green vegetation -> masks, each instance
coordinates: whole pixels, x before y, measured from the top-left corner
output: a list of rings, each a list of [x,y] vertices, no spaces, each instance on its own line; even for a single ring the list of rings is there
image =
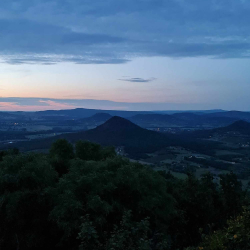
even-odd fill
[[[218,169],[225,170],[231,170],[232,166],[231,164],[217,161],[212,159],[208,159],[192,157],[192,158],[185,157],[185,160],[193,162],[199,164],[211,167]]]
[[[227,248],[228,229],[234,235],[245,240],[240,241],[236,249],[246,249],[244,243],[249,235],[249,213],[242,208],[248,205],[248,193],[242,190],[242,184],[233,173],[220,176],[219,185],[215,182],[212,174],[205,174],[199,179],[189,173],[185,179],[177,179],[169,172],[156,172],[150,168],[117,156],[113,148],[104,148],[97,144],[80,141],[74,147],[64,139],[60,139],[53,144],[48,155],[35,153],[21,154],[16,150],[0,153],[0,249],[12,250],[37,250],[48,249],[71,250],[116,250],[120,249],[137,250],[171,250],[184,249],[188,247],[202,247],[206,249],[221,249],[219,243]],[[239,220],[241,227],[234,227],[235,220]],[[217,243],[215,239],[218,235],[222,235]],[[215,242],[213,248],[209,246],[210,242]],[[245,219],[239,219],[242,212]]]
[[[242,214],[238,216],[234,219],[228,220],[228,227],[222,230],[219,230],[210,235],[203,235],[203,240],[199,247],[195,248],[187,248],[190,250],[227,250],[246,250],[250,249],[250,213],[249,209],[245,208]]]

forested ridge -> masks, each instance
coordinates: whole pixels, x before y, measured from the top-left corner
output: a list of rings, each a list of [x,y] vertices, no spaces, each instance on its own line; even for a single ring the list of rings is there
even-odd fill
[[[250,249],[250,231],[249,198],[247,190],[243,190],[241,183],[233,173],[220,176],[219,183],[215,182],[212,174],[205,174],[199,180],[191,174],[184,180],[173,177],[171,173],[157,172],[147,167],[116,155],[114,148],[106,148],[94,143],[79,141],[74,146],[65,140],[61,138],[52,145],[49,154],[35,153],[21,154],[16,149],[0,152],[0,249],[9,250],[47,249],[70,250],[80,249],[85,250],[116,250],[120,249],[135,250],[157,250],[202,249],[206,250],[237,249],[241,250]]]

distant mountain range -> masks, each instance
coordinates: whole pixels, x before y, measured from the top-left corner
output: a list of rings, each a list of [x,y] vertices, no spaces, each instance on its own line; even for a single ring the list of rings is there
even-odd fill
[[[227,126],[213,129],[207,130],[200,130],[193,132],[193,135],[200,138],[206,138],[215,134],[224,135],[222,134],[235,133],[240,134],[246,136],[250,136],[250,123],[242,120],[239,120]]]
[[[36,118],[42,117],[44,119],[48,120],[52,119],[57,120],[74,120],[77,124],[78,122],[95,123],[100,124],[105,122],[112,116],[119,116],[128,119],[134,123],[140,126],[145,128],[154,127],[202,127],[206,128],[221,127],[226,126],[238,120],[250,121],[250,112],[230,111],[223,111],[217,110],[214,112],[210,111],[204,112],[181,112],[170,114],[162,114],[151,112],[129,111],[119,111],[80,109],[76,109],[74,110],[48,111],[43,111],[34,113]]]
[[[78,109],[68,110],[53,110],[34,112],[33,114],[37,116],[49,117],[50,116],[60,116],[65,118],[66,119],[79,119],[86,118],[92,116],[96,114],[104,113],[108,114],[112,116],[118,116],[126,118],[138,114],[149,114],[153,112],[145,111],[129,111],[109,110],[104,110],[92,109],[76,108]]]
[[[144,128],[155,127],[202,127],[206,128],[215,127],[221,127],[226,126],[238,120],[244,120],[250,122],[250,112],[229,111],[203,112],[193,112],[195,113],[187,112],[180,112],[169,115],[170,114],[160,114],[151,112],[129,111],[116,111],[100,110],[78,109],[73,110],[47,111],[35,112],[36,117],[42,116],[45,119],[54,119],[69,120],[73,119],[77,122],[97,123],[99,124],[103,123],[113,116],[119,116],[128,119],[134,123]]]
[[[110,119],[111,117],[112,119],[112,115],[111,115],[107,113],[98,113],[94,114],[94,115],[90,117],[84,118],[77,120],[79,122],[94,124],[99,123],[103,123]]]
[[[218,133],[228,133],[232,132],[237,133],[244,135],[250,135],[250,123],[242,120],[238,121],[236,121],[236,122],[228,126],[221,128],[214,129],[211,131]]]
[[[234,111],[229,111],[225,112],[218,112],[214,113],[206,114],[207,117],[222,117],[235,118],[239,120],[246,120],[250,121],[250,112]]]
[[[250,118],[250,112],[231,111],[199,112],[180,112],[172,114],[162,114],[150,112],[115,111],[104,110],[76,109],[72,110],[49,111],[33,112],[0,112],[0,124],[8,128],[17,127],[14,125],[20,121],[29,126],[44,124],[49,128],[59,128],[46,131],[36,131],[35,134],[41,133],[43,139],[29,140],[28,134],[32,132],[24,132],[21,130],[12,131],[11,129],[0,133],[3,142],[0,145],[2,149],[9,147],[17,147],[24,151],[39,150],[43,149],[47,150],[55,139],[64,138],[74,143],[78,140],[87,140],[109,146],[123,146],[130,155],[144,153],[153,152],[159,149],[169,146],[181,146],[199,152],[204,152],[208,153],[214,149],[218,143],[208,141],[203,139],[208,137],[215,133],[222,133],[235,132],[250,136],[250,130],[249,126]],[[146,128],[158,128],[161,127],[170,127],[199,129],[199,131],[186,133],[182,132],[179,134],[161,133],[145,129]],[[42,135],[46,133],[51,135],[58,132],[63,134],[47,138]],[[119,117],[115,114],[120,114],[124,117]],[[97,127],[95,129],[85,130],[93,127]],[[75,128],[75,133],[71,128]],[[13,141],[14,143],[8,144]]]
[[[114,116],[103,124],[94,129],[74,133],[70,133],[64,134],[50,138],[30,141],[14,144],[22,150],[27,151],[39,149],[48,149],[53,142],[58,139],[62,138],[66,139],[72,143],[74,143],[79,140],[86,140],[104,145],[105,146],[122,146],[126,147],[130,151],[151,152],[161,148],[165,146],[169,146],[171,142],[166,136],[157,132],[151,131],[140,127],[125,119],[120,117]]]
[[[224,128],[223,129],[227,131],[238,131],[238,132],[250,134],[250,123],[248,122],[246,122],[241,120],[239,121],[238,121]],[[223,130],[221,129],[223,128],[219,129],[219,130]]]
[[[234,122],[238,120],[240,118],[236,117],[218,116],[213,116],[213,114],[206,114],[186,113],[178,113],[170,115],[164,114],[166,115],[160,114],[140,114],[129,118],[131,121],[143,127],[218,127],[225,126]],[[249,114],[249,121],[250,119],[250,112]]]
[[[0,112],[0,121],[3,120],[7,120],[20,119],[21,117],[21,116],[15,113],[4,112]]]
[[[175,110],[169,111],[134,111],[112,110],[90,109],[80,108],[75,108],[77,109],[65,110],[49,110],[45,111],[29,112],[12,112],[16,114],[18,113],[22,113],[26,115],[28,114],[29,115],[41,117],[51,116],[52,117],[58,116],[68,118],[72,118],[79,119],[89,117],[94,115],[98,113],[105,113],[109,114],[113,116],[119,116],[125,118],[131,117],[136,115],[139,114],[165,114],[186,113],[207,114],[220,112],[225,112],[222,110],[212,110],[190,111],[177,111],[179,110],[173,111]]]
[[[105,146],[120,146],[124,147],[126,153],[127,153],[132,157],[139,157],[140,154],[151,153],[168,146],[179,146],[191,149],[196,151],[210,153],[210,151],[214,149],[217,144],[213,142],[194,140],[192,137],[183,135],[175,135],[168,133],[165,134],[149,130],[142,128],[128,120],[120,117],[114,116],[103,124],[94,129],[72,133],[67,133],[44,139],[35,140],[19,142],[10,145],[10,147],[18,147],[21,151],[44,150],[48,150],[53,142],[58,139],[63,138],[74,144],[77,140],[86,140],[104,145]]]
[[[128,111],[106,110],[89,109],[77,108],[79,109],[65,110],[53,110],[34,112],[0,112],[0,122],[3,120],[11,120],[35,122],[37,121],[44,122],[63,122],[67,125],[72,125],[80,123],[92,123],[98,125],[105,122],[109,118],[112,116],[119,116],[128,119],[134,123],[144,128],[157,127],[186,127],[211,128],[227,126],[238,120],[242,120],[250,122],[250,112],[230,111],[217,110],[199,111],[157,111],[153,112],[139,111]]]
[[[158,111],[153,111],[154,113],[163,114],[168,114],[183,113],[191,113],[202,114],[206,114],[220,112],[226,112],[225,110],[219,109],[214,109],[210,110],[184,110],[186,111],[180,110],[174,110]]]

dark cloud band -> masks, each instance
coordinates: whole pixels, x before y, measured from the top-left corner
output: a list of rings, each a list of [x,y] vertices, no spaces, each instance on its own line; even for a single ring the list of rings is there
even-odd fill
[[[155,78],[151,78],[147,79],[141,78],[121,78],[123,79],[119,79],[117,80],[131,82],[140,83],[144,83],[151,82],[157,79]]]
[[[9,0],[0,2],[0,32],[1,36],[0,45],[0,57],[2,61],[13,64],[32,63],[52,64],[66,61],[87,64],[115,64],[124,63],[138,56],[194,57],[205,56],[216,58],[250,58],[250,43],[249,29],[250,25],[250,2],[242,0],[224,0],[206,1],[194,0],[190,1],[176,0],[165,1],[161,0],[110,0],[106,1],[74,0],[70,1],[62,0],[39,0],[35,1],[25,0]]]

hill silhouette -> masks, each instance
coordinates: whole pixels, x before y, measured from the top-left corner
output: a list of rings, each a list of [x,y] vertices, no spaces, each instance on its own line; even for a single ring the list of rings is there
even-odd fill
[[[222,117],[233,118],[239,120],[244,120],[250,122],[250,112],[234,111],[228,111],[226,112],[219,112],[215,113],[207,114],[204,116],[211,117]]]
[[[238,120],[240,121],[237,121],[230,125],[226,127],[225,128],[225,129],[235,131],[249,131],[250,133],[250,123],[242,120]]]
[[[113,131],[120,132],[136,130],[145,130],[143,129],[137,125],[126,119],[118,116],[114,116],[105,123],[97,127],[95,130],[99,132],[109,132],[107,131],[115,132]]]
[[[53,110],[41,111],[33,112],[32,115],[40,117],[53,117],[57,116],[61,118],[62,119],[80,119],[89,117],[99,113],[104,113],[109,114],[112,116],[120,116],[125,118],[133,116],[137,114],[148,114],[153,112],[147,111],[130,111],[110,110],[91,109],[79,108],[75,108],[77,109],[61,110]]]
[[[103,124],[95,128],[90,130],[64,134],[44,139],[21,142],[13,144],[9,147],[16,147],[23,151],[44,150],[48,150],[53,142],[62,138],[66,139],[73,144],[80,140],[98,143],[104,146],[120,146],[124,147],[126,153],[128,153],[132,158],[144,157],[146,153],[151,153],[168,146],[179,146],[203,153],[209,153],[216,147],[215,143],[211,142],[195,140],[194,137],[186,136],[184,134],[178,135],[167,133],[160,133],[142,128],[128,120],[117,116],[114,116]]]
[[[0,121],[3,120],[8,119],[12,120],[13,119],[19,119],[19,120],[23,119],[23,116],[22,116],[17,113],[9,112],[11,113],[7,112],[4,112],[0,111]]]
[[[223,133],[236,132],[245,135],[250,135],[250,123],[242,120],[239,120],[228,126],[221,128],[214,129],[215,132],[219,133]]]
[[[221,135],[232,132],[234,133],[238,133],[244,135],[250,135],[250,123],[242,120],[239,120],[229,125],[224,127],[207,130],[202,130],[193,132],[194,135],[201,138],[203,137],[206,138],[216,133],[217,134],[221,134]]]
[[[17,143],[14,145],[24,151],[37,150],[44,149],[48,149],[53,142],[58,139],[64,138],[73,143],[80,140],[85,140],[93,142],[98,143],[105,146],[121,146],[125,147],[127,152],[133,153],[144,152],[153,152],[166,146],[171,145],[171,139],[165,135],[157,132],[148,130],[140,127],[125,119],[117,116],[114,116],[103,124],[95,128],[90,130],[73,133],[69,133],[56,136],[49,138],[38,140],[29,141]]]
[[[83,132],[72,134],[68,134],[64,137],[73,143],[77,140],[87,140],[108,146],[124,146],[127,152],[138,152],[152,152],[157,150],[163,147],[170,145],[171,143],[166,136],[157,132],[152,131],[142,128],[126,119],[117,116],[116,115],[103,124],[94,129]]]
[[[129,118],[129,120],[143,127],[147,127],[168,126],[206,126],[219,127],[228,125],[238,120],[237,118],[224,116],[210,116],[202,114],[190,113],[183,112],[181,113],[176,113],[171,115],[165,114],[139,114]]]
[[[96,123],[99,123],[104,122],[110,119],[111,117],[112,119],[112,115],[111,115],[107,113],[97,113],[92,116],[85,118],[79,119],[78,122]]]

